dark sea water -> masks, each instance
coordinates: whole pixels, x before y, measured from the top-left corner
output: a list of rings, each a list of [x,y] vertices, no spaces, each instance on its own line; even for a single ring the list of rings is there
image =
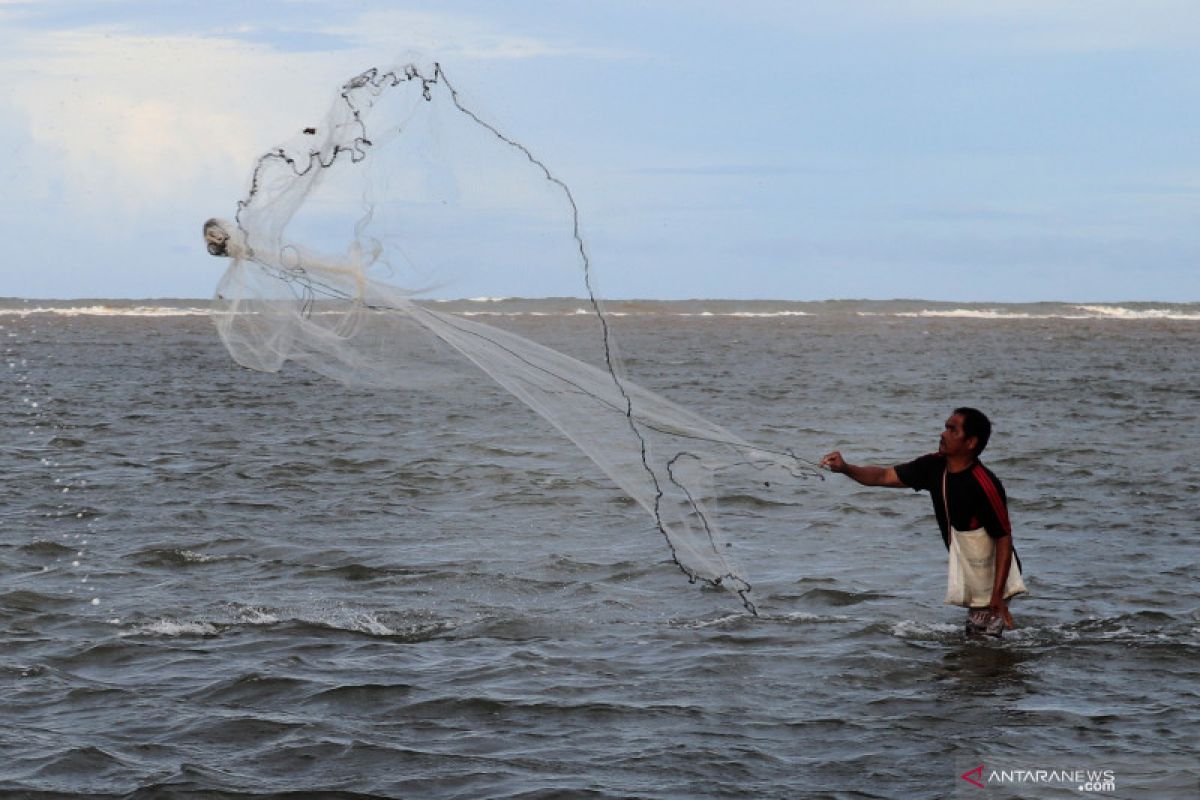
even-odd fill
[[[291,367],[274,376],[234,366],[197,302],[0,302],[0,474],[0,797],[778,798],[1107,797],[1194,798],[1200,795],[1200,548],[1200,305],[992,306],[926,303],[612,303],[629,377],[763,445],[785,445],[814,460],[835,447],[856,463],[894,464],[935,449],[943,420],[954,405],[976,405],[997,425],[984,460],[1004,481],[1030,594],[1012,602],[1018,627],[998,643],[964,640],[961,610],[943,606],[946,558],[926,494],[859,487],[838,475],[769,498],[741,497],[724,512],[761,615],[749,616],[734,595],[686,583],[648,517],[547,424],[465,362],[407,391],[354,390]],[[594,351],[593,327],[575,300],[444,303],[584,358]],[[1080,789],[1079,777],[1034,772],[1111,771],[1113,786]],[[983,790],[959,776],[982,765]]]

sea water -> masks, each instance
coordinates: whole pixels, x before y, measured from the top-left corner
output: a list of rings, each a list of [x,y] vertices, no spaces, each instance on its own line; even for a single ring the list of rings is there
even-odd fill
[[[1200,509],[1200,306],[1193,304],[992,305],[920,302],[614,302],[609,307],[630,378],[754,441],[815,459],[836,448],[854,463],[894,464],[934,450],[944,419],[957,404],[981,407],[996,423],[984,460],[1004,481],[1030,593],[1011,603],[1018,627],[998,643],[965,640],[962,610],[943,606],[946,559],[927,494],[860,487],[839,475],[725,503],[723,518],[762,615],[751,618],[732,594],[686,583],[648,517],[554,430],[465,361],[401,391],[347,388],[296,368],[266,375],[237,368],[220,346],[201,301],[0,301],[0,475],[0,797],[267,797],[301,790],[317,797],[1195,797],[1200,789],[1200,612],[1196,538]],[[440,304],[584,358],[594,355],[594,324],[580,300],[477,299]]]

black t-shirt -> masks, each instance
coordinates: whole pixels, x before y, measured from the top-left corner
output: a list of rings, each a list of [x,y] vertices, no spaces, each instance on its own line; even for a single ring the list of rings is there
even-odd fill
[[[954,529],[961,531],[975,530],[983,526],[992,538],[1001,538],[1011,533],[1005,490],[999,479],[981,463],[977,461],[969,468],[960,472],[946,474],[946,492],[949,496],[949,507]],[[929,454],[895,467],[896,474],[905,485],[917,491],[929,491],[944,544],[949,548],[949,536],[942,493],[942,482],[946,467],[946,457],[936,454]]]

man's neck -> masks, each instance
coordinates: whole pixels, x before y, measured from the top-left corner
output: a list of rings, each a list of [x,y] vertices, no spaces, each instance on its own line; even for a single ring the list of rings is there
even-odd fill
[[[973,466],[976,460],[974,456],[969,455],[967,456],[947,456],[947,470],[951,473],[956,473],[961,472]]]

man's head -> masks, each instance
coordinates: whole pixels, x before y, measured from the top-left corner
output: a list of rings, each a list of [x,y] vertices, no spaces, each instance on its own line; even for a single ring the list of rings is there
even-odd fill
[[[940,443],[940,452],[947,455],[969,454],[977,458],[986,447],[991,433],[991,422],[980,410],[969,407],[961,407],[955,409],[946,422]]]

